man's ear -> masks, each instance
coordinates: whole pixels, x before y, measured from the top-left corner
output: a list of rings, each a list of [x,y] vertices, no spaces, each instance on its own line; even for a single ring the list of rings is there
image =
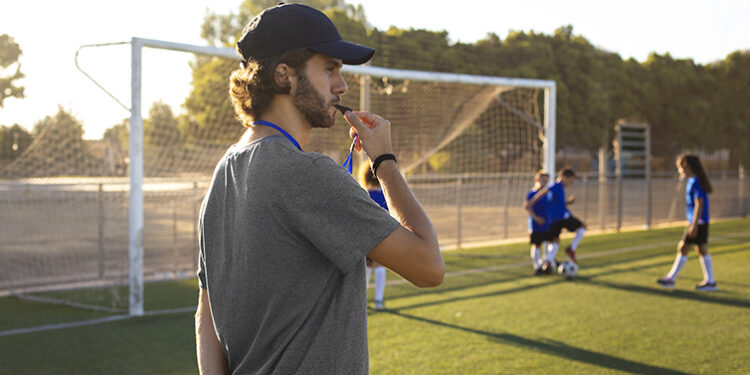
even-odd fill
[[[294,69],[290,67],[285,63],[281,63],[276,66],[274,74],[274,79],[277,85],[284,88],[292,86],[292,81],[294,81]]]

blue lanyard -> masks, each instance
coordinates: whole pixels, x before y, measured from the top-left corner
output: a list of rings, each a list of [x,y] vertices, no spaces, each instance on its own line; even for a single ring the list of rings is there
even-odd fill
[[[252,123],[252,125],[258,125],[267,126],[273,128],[281,133],[290,141],[301,151],[302,150],[299,144],[290,134],[280,127],[270,122],[262,120],[257,120]],[[355,135],[349,150],[349,154],[346,160],[342,166],[351,174],[353,173],[353,152],[358,135]]]
[[[342,167],[343,167],[348,170],[348,171],[351,175],[353,172],[353,152],[358,134],[355,134],[351,145],[349,150],[349,154],[346,160],[343,164]]]
[[[252,123],[252,125],[258,125],[267,126],[273,128],[281,133],[289,140],[301,151],[303,151],[302,150],[298,142],[288,133],[285,130],[278,126],[270,122],[265,121],[261,120],[257,120]]]

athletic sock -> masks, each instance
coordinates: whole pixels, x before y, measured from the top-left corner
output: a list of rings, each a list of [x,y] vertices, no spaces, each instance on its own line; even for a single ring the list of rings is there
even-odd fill
[[[579,228],[576,232],[576,234],[570,246],[571,250],[575,251],[583,238],[586,230],[583,228]]]
[[[533,264],[533,269],[536,271],[540,266],[540,250],[538,246],[536,245],[531,245],[530,256],[532,260]]]
[[[559,243],[552,241],[548,244],[547,260],[552,264],[555,265],[555,258],[559,247]]]
[[[374,272],[375,274],[374,278],[375,280],[375,301],[383,302],[386,280],[386,268],[381,266],[376,267]]]
[[[683,255],[679,252],[676,257],[673,265],[672,268],[667,275],[667,279],[668,278],[672,280],[675,280],[680,271],[687,261],[688,259],[687,255]]]
[[[365,285],[366,289],[370,286],[369,285],[370,276],[372,272],[372,268],[367,266],[366,267],[366,281]]]
[[[710,254],[705,255],[700,257],[700,262],[703,272],[704,276],[704,280],[705,280],[709,283],[715,283],[712,265],[712,260]]]

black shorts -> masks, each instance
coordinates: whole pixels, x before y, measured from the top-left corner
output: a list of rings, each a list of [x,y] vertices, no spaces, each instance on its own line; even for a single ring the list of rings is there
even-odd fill
[[[544,231],[546,232],[532,232],[530,235],[530,244],[533,244],[538,246],[542,243],[546,241],[550,241],[553,239],[552,238],[549,231]]]
[[[563,228],[564,228],[571,232],[574,232],[583,226],[583,224],[580,220],[573,216],[567,218],[550,224],[550,228],[549,231],[553,239],[558,238]]]
[[[697,233],[696,237],[690,239],[687,235],[687,227],[683,236],[683,240],[685,244],[691,244],[702,245],[707,243],[708,237],[708,230],[709,224],[698,224]]]

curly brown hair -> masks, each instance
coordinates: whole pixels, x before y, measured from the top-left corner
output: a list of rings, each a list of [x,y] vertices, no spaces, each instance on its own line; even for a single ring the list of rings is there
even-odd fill
[[[304,69],[307,62],[316,53],[306,48],[299,48],[276,55],[261,59],[243,61],[241,68],[231,73],[229,92],[233,106],[238,118],[245,127],[249,127],[253,121],[268,109],[276,94],[289,94],[291,87],[287,85],[279,85],[274,78],[274,72],[277,65],[282,63],[286,64],[300,74]]]

